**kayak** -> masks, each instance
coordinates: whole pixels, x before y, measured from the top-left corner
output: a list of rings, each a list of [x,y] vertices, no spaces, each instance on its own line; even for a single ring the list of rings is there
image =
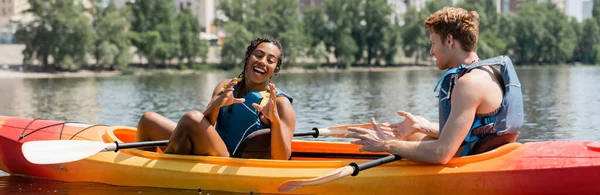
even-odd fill
[[[380,153],[366,153],[358,151],[358,146],[345,142],[334,142],[299,140],[294,140],[292,146],[292,160],[272,160],[165,154],[137,149],[122,149],[115,152],[99,152],[86,158],[70,162],[51,164],[35,164],[26,160],[21,149],[24,143],[43,140],[82,140],[106,143],[134,143],[136,129],[131,127],[96,125],[4,116],[0,116],[0,169],[12,175],[22,175],[68,182],[95,182],[123,186],[137,186],[234,192],[241,193],[332,194],[432,194],[438,193],[449,194],[481,193],[492,194],[599,194],[600,190],[596,183],[600,180],[600,143],[585,141],[554,141],[519,143],[510,143],[488,152],[476,155],[454,158],[445,165],[424,164],[407,160],[399,160],[377,166],[360,172],[357,176],[344,177],[328,182],[301,187],[291,191],[281,192],[279,186],[289,181],[300,181],[327,175],[351,163],[363,163],[388,155]],[[68,148],[54,153],[69,153]]]

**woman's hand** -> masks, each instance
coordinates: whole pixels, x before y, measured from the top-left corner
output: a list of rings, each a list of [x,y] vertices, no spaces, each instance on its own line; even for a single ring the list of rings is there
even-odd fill
[[[394,124],[381,124],[381,129],[385,134],[397,139],[401,139],[411,135],[422,129],[424,127],[422,126],[429,122],[424,118],[420,116],[415,116],[408,112],[402,111],[398,111],[398,115],[405,118],[402,122]]]
[[[381,124],[377,124],[374,118],[371,118],[371,123],[373,126],[373,130],[369,129],[357,127],[350,127],[346,130],[353,132],[346,134],[346,138],[355,138],[360,140],[351,141],[354,144],[363,145],[359,150],[360,151],[381,152],[385,152],[385,145],[388,139],[384,134],[384,133],[381,129]]]
[[[257,109],[261,114],[262,112],[262,116],[268,120],[269,125],[270,127],[270,122],[276,121],[280,120],[277,108],[276,101],[277,96],[276,95],[276,91],[275,84],[271,83],[270,82],[268,86],[269,88],[270,96],[268,101],[266,105],[262,106],[256,103],[253,103],[252,106]]]
[[[242,98],[236,98],[232,95],[234,90],[233,86],[237,85],[238,81],[238,78],[233,78],[233,79],[223,86],[221,91],[218,95],[219,97],[215,100],[219,103],[220,107],[224,106],[228,106],[237,103],[242,103],[246,100]]]

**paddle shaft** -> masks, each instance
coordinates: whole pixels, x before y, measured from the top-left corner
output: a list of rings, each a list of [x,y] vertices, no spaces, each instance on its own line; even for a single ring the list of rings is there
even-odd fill
[[[403,158],[397,155],[388,155],[390,156],[383,157],[378,159],[363,163],[359,164],[357,164],[353,162],[348,165],[354,167],[354,172],[350,175],[353,176],[357,176],[360,171],[364,170],[377,166],[381,165],[398,160],[400,160]]]
[[[166,146],[169,142],[169,140],[159,140],[157,141],[147,141],[141,142],[121,143],[115,142],[116,146],[117,147],[113,150],[116,152],[120,149],[125,149],[142,147],[159,146]],[[294,136],[310,136],[308,135],[315,137],[315,138],[319,136],[319,132],[317,128],[312,129],[316,132],[311,132],[295,133]]]
[[[116,152],[120,149],[136,148],[140,147],[159,146],[166,146],[169,142],[169,140],[161,140],[157,141],[149,141],[141,142],[123,143],[119,143],[115,141],[116,147],[114,150]]]
[[[317,138],[319,135],[319,129],[315,127],[316,128],[311,129],[315,132],[306,132],[294,133],[294,136],[314,136],[312,137]]]

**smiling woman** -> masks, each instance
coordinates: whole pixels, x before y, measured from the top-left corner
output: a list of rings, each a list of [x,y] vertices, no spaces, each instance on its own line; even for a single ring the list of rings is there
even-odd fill
[[[271,38],[257,38],[247,46],[243,72],[236,78],[223,80],[215,88],[211,100],[204,112],[194,110],[188,112],[176,123],[161,115],[151,112],[145,113],[139,121],[136,141],[170,140],[164,151],[166,153],[204,155],[228,157],[232,156],[239,157],[285,159],[289,159],[291,154],[291,143],[296,122],[295,114],[291,105],[293,99],[282,91],[276,89],[274,84],[270,80],[273,75],[278,73],[282,64],[283,52],[279,42]]]

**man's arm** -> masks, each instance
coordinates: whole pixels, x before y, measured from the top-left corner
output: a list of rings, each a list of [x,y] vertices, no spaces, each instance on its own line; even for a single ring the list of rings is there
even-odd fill
[[[451,97],[452,109],[447,123],[445,124],[444,129],[437,140],[421,141],[386,140],[382,147],[384,151],[399,155],[405,158],[417,161],[438,164],[446,164],[456,153],[471,127],[477,108],[481,101],[482,96],[480,92],[481,85],[469,79],[459,79]],[[429,130],[435,130],[432,126]],[[436,131],[429,131],[430,134]]]

